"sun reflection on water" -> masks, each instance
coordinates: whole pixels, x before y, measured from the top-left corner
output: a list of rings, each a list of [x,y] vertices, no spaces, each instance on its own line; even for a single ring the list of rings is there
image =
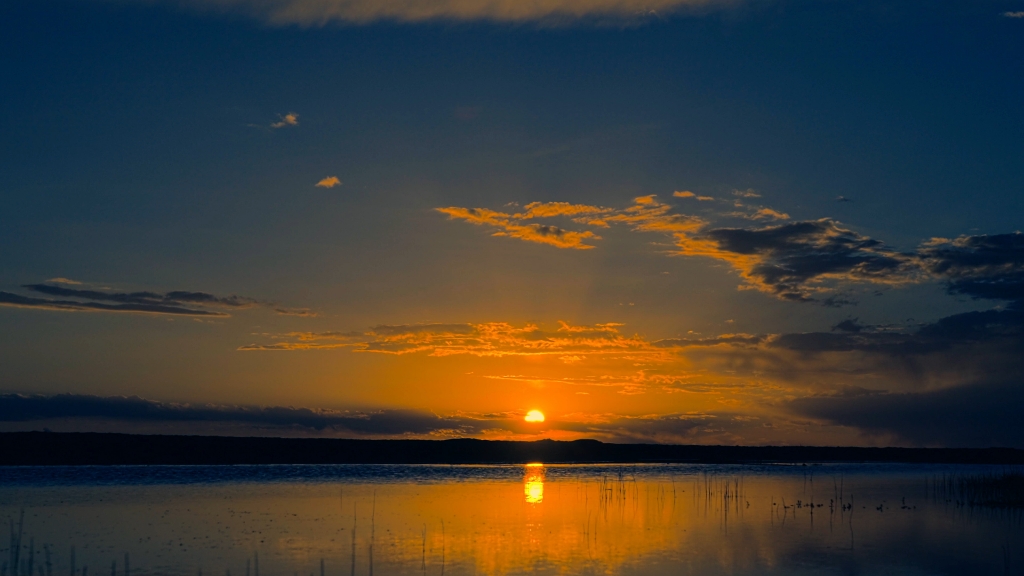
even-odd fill
[[[544,493],[544,476],[545,470],[543,464],[539,463],[526,464],[524,476],[524,494],[527,503],[538,504],[543,501]]]

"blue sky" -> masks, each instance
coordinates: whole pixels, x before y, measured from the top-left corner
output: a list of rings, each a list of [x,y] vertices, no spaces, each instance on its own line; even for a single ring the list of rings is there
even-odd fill
[[[624,424],[642,418],[733,422],[705,428],[702,438],[748,443],[813,441],[817,432],[838,443],[957,444],[956,439],[806,408],[860,390],[901,402],[991,384],[990,396],[1021,407],[1024,399],[1008,382],[1018,344],[1017,298],[967,285],[1019,286],[1024,177],[1024,23],[1022,2],[929,2],[773,0],[700,3],[552,0],[529,5],[461,2],[338,2],[334,0],[14,1],[1,7],[0,61],[6,78],[0,134],[0,291],[9,295],[0,311],[0,387],[10,394],[68,394],[103,398],[138,395],[148,401],[303,407],[315,410],[410,410],[489,423],[462,428],[475,435],[565,434],[696,442],[688,427],[649,430]],[[1000,313],[991,353],[1005,360],[997,374],[967,360],[912,383],[888,361],[874,365],[850,346],[777,371],[701,361],[684,349],[667,362],[621,358],[601,364],[578,350],[550,367],[523,353],[489,361],[473,352],[442,360],[428,350],[374,354],[342,349],[261,352],[241,350],[328,332],[361,333],[364,347],[398,325],[417,335],[433,325],[588,326],[621,324],[617,332],[652,342],[743,334],[773,342],[793,333],[843,334],[833,327],[855,319],[861,339],[898,333],[912,339],[943,318],[990,310]],[[845,271],[800,280],[801,302],[729,258],[736,234],[828,218],[876,258],[875,241],[899,262],[879,277]],[[513,216],[535,201],[625,211],[650,194],[674,213],[701,220],[689,237],[715,242],[716,255],[697,255],[678,238],[619,224],[604,228],[556,217],[557,231],[592,229],[594,249],[576,250],[491,234],[506,228],[453,220],[437,208],[481,208]],[[245,306],[213,303],[217,317],[126,311],[56,309],[38,284],[114,294],[166,294],[179,290],[251,299]],[[969,238],[957,250],[978,258],[998,235],[995,259],[950,273],[949,256],[923,248],[933,238]],[[664,383],[622,384],[662,370],[666,382],[703,374],[714,389],[668,395]],[[548,407],[550,429],[523,431],[508,422],[537,405]],[[768,344],[722,344],[715,350],[748,367]],[[1020,444],[1024,431],[1007,421],[978,443]],[[794,264],[789,254],[766,245],[754,250],[760,264]],[[603,378],[620,384],[578,395],[578,381]],[[760,436],[740,424],[749,416],[780,431]],[[958,340],[946,357],[979,355]],[[87,410],[61,424],[77,430],[91,417]],[[785,217],[753,217],[763,207]],[[466,389],[491,390],[464,400]],[[500,379],[528,374],[527,384]],[[835,369],[812,377],[824,362]],[[340,185],[315,187],[330,176]]]

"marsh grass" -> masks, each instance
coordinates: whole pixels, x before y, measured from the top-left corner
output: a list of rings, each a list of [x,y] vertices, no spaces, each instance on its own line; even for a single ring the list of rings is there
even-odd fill
[[[977,474],[945,474],[934,479],[932,483],[932,492],[933,498],[960,506],[998,508],[1024,508],[1024,469],[1010,469],[999,473]]]

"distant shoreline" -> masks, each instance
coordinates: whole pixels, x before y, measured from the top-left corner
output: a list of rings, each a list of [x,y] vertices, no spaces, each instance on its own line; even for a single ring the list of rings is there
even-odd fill
[[[724,464],[787,463],[840,463],[1000,464],[1009,465],[1024,464],[1024,450],[1009,448],[875,448],[853,447],[670,445],[647,444],[613,444],[590,440],[564,441],[543,440],[530,442],[465,439],[439,440],[370,440],[256,437],[146,435],[97,433],[0,432],[0,465],[222,465],[245,464],[522,464],[531,462],[592,464],[601,463],[720,463]]]

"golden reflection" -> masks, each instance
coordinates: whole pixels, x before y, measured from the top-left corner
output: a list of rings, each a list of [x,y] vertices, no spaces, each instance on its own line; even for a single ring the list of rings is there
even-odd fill
[[[544,474],[545,472],[544,465],[540,463],[531,463],[526,465],[524,477],[524,494],[527,503],[536,504],[543,502],[544,492]]]
[[[113,498],[110,486],[81,486],[74,489],[77,504],[68,505],[66,486],[23,487],[0,484],[0,516],[13,514],[12,502],[33,510],[32,534],[38,541],[67,544],[68,527],[116,550],[130,550],[133,566],[146,567],[187,562],[170,559],[189,535],[188,563],[225,566],[240,575],[251,552],[256,552],[264,574],[319,574],[321,558],[329,575],[367,572],[372,553],[380,575],[397,576],[482,574],[494,576],[537,574],[553,576],[570,574],[672,576],[807,572],[807,550],[841,552],[822,560],[814,573],[833,574],[832,562],[848,562],[868,574],[889,572],[896,557],[908,571],[929,572],[935,550],[942,550],[955,563],[980,566],[976,573],[1000,574],[1005,566],[1022,564],[1020,531],[1008,525],[1004,516],[974,515],[969,519],[939,503],[912,495],[921,475],[895,476],[860,474],[845,477],[845,492],[868,493],[916,507],[913,511],[893,508],[873,515],[847,512],[842,486],[812,487],[803,474],[787,472],[743,477],[680,471],[655,466],[608,466],[580,468],[551,464],[520,466],[521,479],[513,470],[497,479],[466,482],[325,483],[289,482],[189,485],[138,485],[128,498]],[[95,565],[110,559],[100,548],[79,548],[81,561]],[[524,503],[520,494],[538,496],[546,483],[543,506]],[[991,543],[1009,541],[1010,559]]]

